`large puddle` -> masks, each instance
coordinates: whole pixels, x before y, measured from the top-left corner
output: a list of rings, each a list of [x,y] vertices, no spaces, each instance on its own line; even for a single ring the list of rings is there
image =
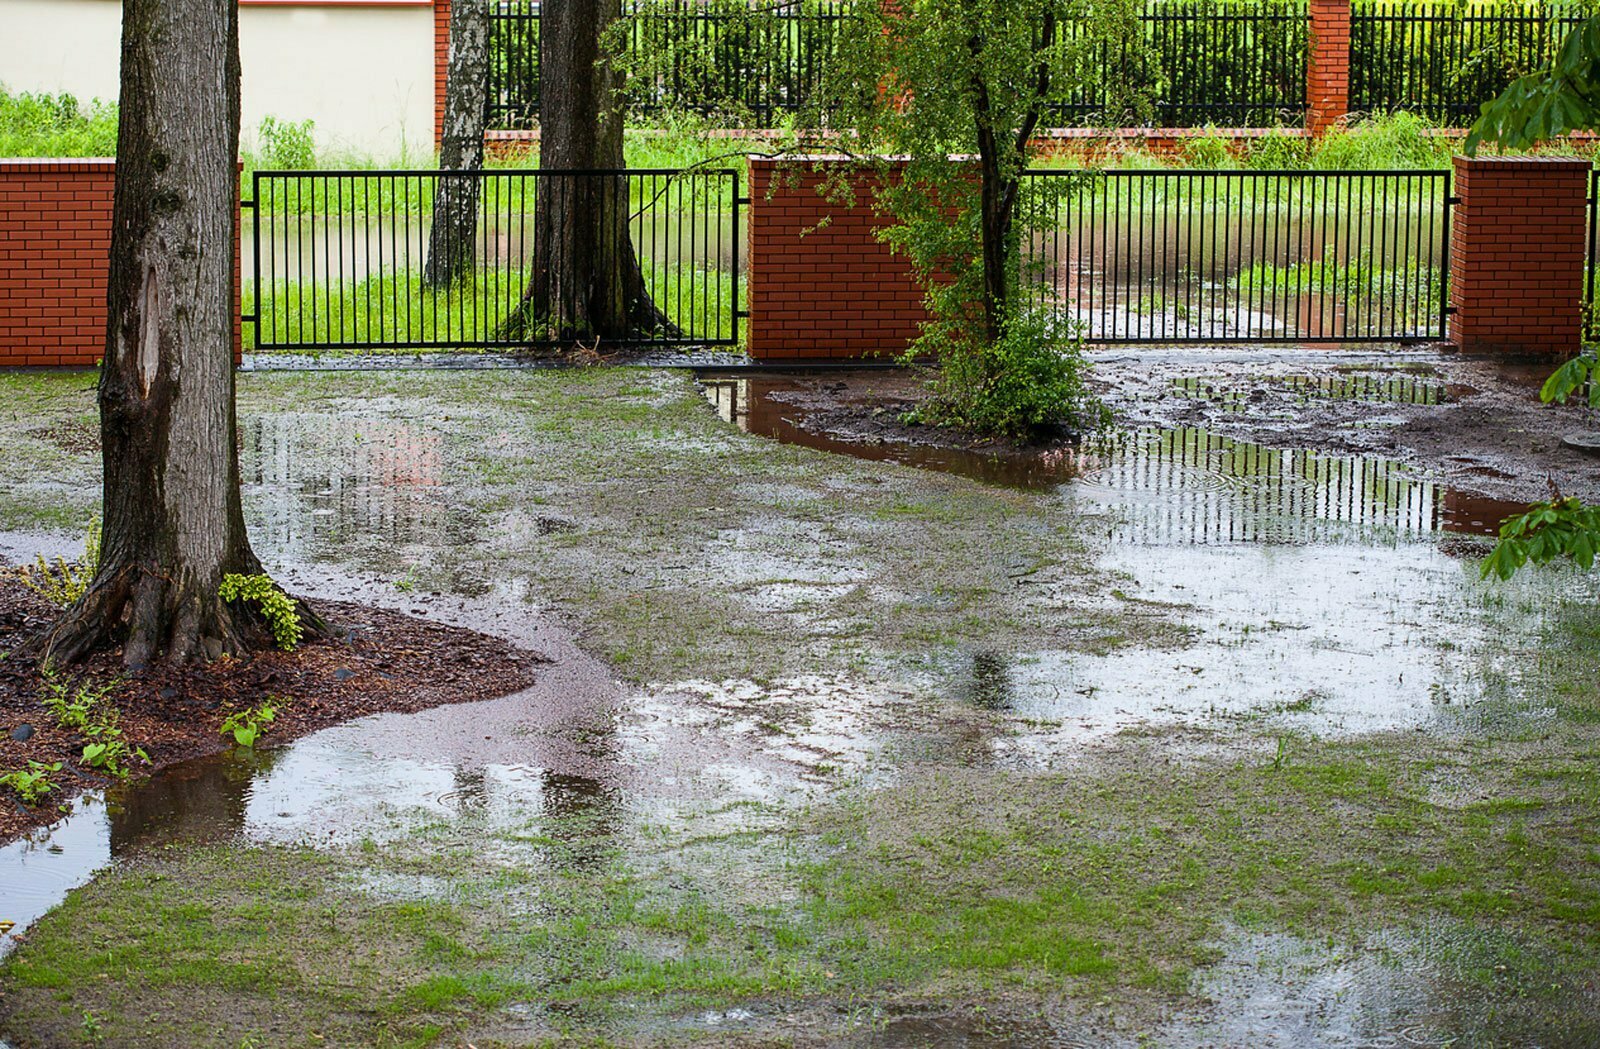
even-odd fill
[[[1395,461],[1266,448],[1197,429],[1146,430],[1030,457],[842,440],[807,431],[785,378],[707,377],[705,394],[725,420],[753,434],[842,454],[944,471],[1045,493],[1047,513],[1075,517],[1103,541],[1102,561],[1125,581],[1106,601],[1180,615],[1194,640],[1173,650],[947,647],[908,664],[772,681],[674,681],[629,688],[529,606],[534,567],[475,596],[430,598],[428,615],[510,638],[556,660],[531,689],[511,697],[352,722],[258,755],[194,761],[130,789],[83,797],[57,826],[0,849],[5,918],[22,930],[111,861],[175,841],[234,841],[342,847],[430,832],[474,838],[487,830],[548,824],[549,835],[504,857],[508,865],[584,865],[606,848],[630,849],[665,826],[709,834],[756,829],[841,780],[870,784],[912,764],[1031,769],[1054,767],[1131,725],[1268,725],[1311,734],[1340,735],[1401,728],[1442,733],[1469,731],[1479,715],[1544,716],[1495,692],[1496,671],[1480,655],[1494,626],[1481,610],[1475,566],[1450,552],[1445,533],[1487,535],[1514,506],[1455,491]],[[371,553],[411,559],[488,542],[471,520],[452,510],[456,487],[474,483],[451,444],[482,439],[470,423],[374,403],[367,412],[260,416],[243,421],[247,513],[258,550],[292,590],[414,611],[418,604],[387,581],[339,570]],[[1304,396],[1437,403],[1463,393],[1430,381],[1398,379],[1388,386],[1355,379],[1306,382]],[[1014,584],[1041,606],[1073,615],[1081,598],[1060,579],[1021,573]],[[1335,1009],[1322,1019],[1296,1012],[1294,1044],[1316,1044],[1316,1032],[1349,1027],[1349,1017]],[[790,579],[809,603],[854,590],[857,579]],[[701,551],[711,579],[735,557],[760,556],[733,541]],[[38,536],[0,536],[0,551],[14,558],[42,548]],[[1182,395],[1226,398],[1227,392],[1195,387]]]

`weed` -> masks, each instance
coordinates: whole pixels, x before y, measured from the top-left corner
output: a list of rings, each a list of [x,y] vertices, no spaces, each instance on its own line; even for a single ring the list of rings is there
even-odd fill
[[[63,766],[59,761],[48,765],[38,761],[30,761],[27,770],[14,770],[0,774],[0,787],[8,787],[14,791],[23,803],[31,806],[39,804],[53,789],[55,785],[50,778],[52,773],[58,773]]]
[[[296,122],[280,120],[270,115],[261,120],[257,130],[259,158],[265,167],[282,170],[305,170],[315,166],[316,157],[313,136],[314,122],[310,120]]]
[[[73,604],[83,596],[98,570],[100,546],[100,526],[98,522],[91,525],[86,538],[84,555],[77,563],[70,563],[59,557],[53,562],[49,562],[41,555],[37,556],[35,565],[22,567],[17,570],[17,575],[23,585],[59,608],[65,608]]]
[[[219,589],[219,595],[224,601],[254,604],[269,628],[278,647],[284,651],[293,651],[298,645],[304,633],[294,600],[279,589],[269,576],[262,574],[247,576],[230,573],[225,576]]]
[[[80,759],[84,766],[98,770],[115,779],[126,778],[132,759],[149,762],[144,749],[129,744],[120,726],[120,711],[105,698],[121,682],[116,680],[99,686],[84,683],[72,686],[47,668],[42,673],[45,691],[42,703],[60,727],[78,734],[84,741]]]
[[[239,748],[252,749],[260,737],[266,730],[267,725],[275,720],[277,707],[270,703],[266,703],[257,708],[238,711],[228,715],[223,721],[220,732],[225,736],[231,735]]]

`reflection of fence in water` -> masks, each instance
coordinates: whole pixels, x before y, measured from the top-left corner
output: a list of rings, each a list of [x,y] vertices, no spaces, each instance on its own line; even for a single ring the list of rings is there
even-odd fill
[[[1431,534],[1445,526],[1442,488],[1409,472],[1401,463],[1375,458],[1325,455],[1301,449],[1270,449],[1195,429],[1144,432],[1103,442],[1098,448],[1082,453],[1083,487],[1109,496],[1125,510],[1125,520],[1113,533],[1118,541],[1162,545],[1262,542],[1299,543],[1353,538],[1376,531],[1407,535]]]
[[[439,434],[407,423],[385,419],[299,419],[270,415],[257,418],[242,428],[241,463],[253,536],[280,551],[293,551],[361,539],[396,544],[436,542],[446,529],[447,507],[444,500],[442,439]]]

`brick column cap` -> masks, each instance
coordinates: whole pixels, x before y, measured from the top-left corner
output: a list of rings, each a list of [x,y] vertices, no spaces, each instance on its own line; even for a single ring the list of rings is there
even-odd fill
[[[1544,156],[1487,156],[1471,157],[1457,153],[1451,159],[1456,170],[1480,170],[1507,169],[1537,165],[1544,171],[1559,170],[1587,171],[1595,167],[1591,161],[1579,157],[1554,155]]]
[[[102,173],[108,169],[115,169],[115,158],[0,158],[0,171],[21,171],[31,173]]]

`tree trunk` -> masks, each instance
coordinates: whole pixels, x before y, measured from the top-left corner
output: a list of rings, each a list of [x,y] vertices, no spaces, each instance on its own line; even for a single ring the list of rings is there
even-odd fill
[[[505,337],[558,342],[682,334],[656,307],[647,290],[631,240],[628,180],[624,174],[621,79],[601,45],[605,31],[620,15],[620,0],[568,0],[543,6],[541,17],[540,169],[537,192],[532,273],[521,303],[502,331]],[[602,170],[606,175],[577,173]]]
[[[475,243],[481,178],[476,174],[453,178],[444,171],[478,172],[482,170],[487,100],[490,19],[487,0],[454,0],[450,14],[450,43],[443,131],[439,164],[441,172],[436,183],[429,251],[424,278],[429,287],[445,287],[472,269],[475,259]]]
[[[235,0],[124,0],[119,131],[109,283],[107,344],[99,385],[103,455],[103,531],[99,568],[86,594],[31,646],[43,661],[71,661],[93,649],[122,641],[127,665],[216,657],[268,643],[250,611],[223,603],[217,591],[225,573],[255,574],[262,569],[246,537],[241,506],[235,413],[233,261],[238,192],[239,64]]]

